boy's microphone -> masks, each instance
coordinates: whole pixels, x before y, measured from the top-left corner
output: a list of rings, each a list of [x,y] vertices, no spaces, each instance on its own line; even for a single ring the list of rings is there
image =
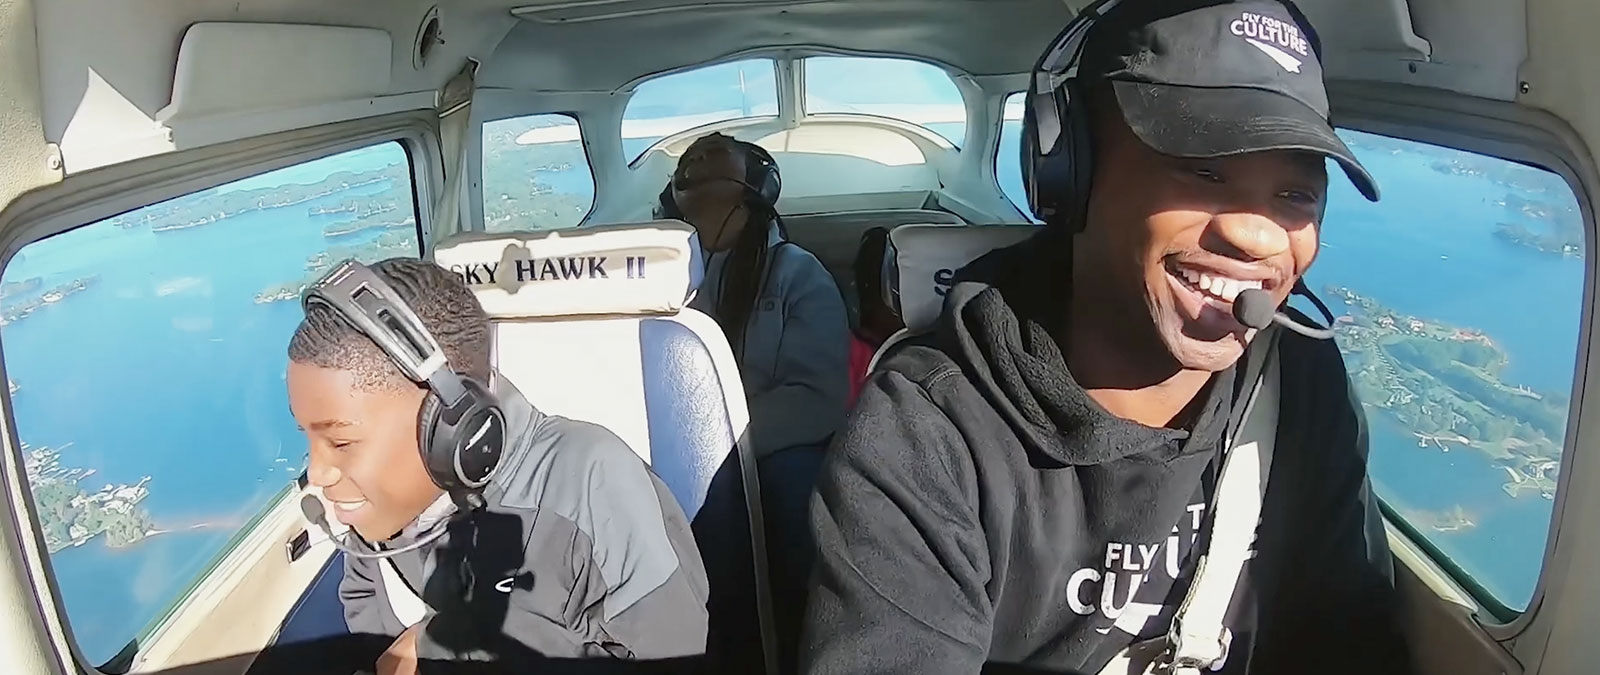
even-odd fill
[[[327,521],[325,507],[315,495],[306,495],[301,499],[300,507],[305,518],[320,528],[334,545],[346,554],[354,557],[366,559],[383,559],[419,548],[439,538],[448,531],[446,527],[438,526],[431,532],[414,542],[395,549],[386,549],[375,552],[362,551],[346,544],[341,538],[333,534]]]

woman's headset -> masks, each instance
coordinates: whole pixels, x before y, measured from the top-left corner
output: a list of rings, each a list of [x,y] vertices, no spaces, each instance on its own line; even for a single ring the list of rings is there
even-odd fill
[[[1029,85],[1024,112],[1021,166],[1029,207],[1036,216],[1051,226],[1065,226],[1072,232],[1081,231],[1086,217],[1093,170],[1091,128],[1088,111],[1072,109],[1075,102],[1081,108],[1085,100],[1083,84],[1077,77],[1077,67],[1090,29],[1098,18],[1115,7],[1120,0],[1099,0],[1081,11],[1057,37],[1035,66]]]
[[[715,181],[726,181],[740,184],[751,201],[771,214],[776,213],[776,204],[781,191],[781,176],[774,158],[767,150],[754,143],[732,139],[733,144],[746,152],[745,175],[743,180],[721,177],[706,177],[692,183],[683,180],[676,170],[659,195],[660,215],[665,218],[682,219],[683,215],[677,204],[673,195],[674,188],[687,189]]]
[[[344,260],[304,292],[301,305],[307,310],[318,304],[326,306],[375,343],[408,378],[426,387],[429,392],[419,413],[418,430],[419,449],[432,481],[459,501],[463,496],[472,499],[487,485],[499,463],[505,446],[505,419],[497,399],[484,384],[454,371],[439,345],[415,313],[390,285],[366,266],[354,260]]]

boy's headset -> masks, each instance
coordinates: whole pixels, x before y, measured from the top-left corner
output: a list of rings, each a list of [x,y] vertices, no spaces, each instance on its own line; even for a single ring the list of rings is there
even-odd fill
[[[505,445],[505,419],[496,397],[484,384],[453,370],[439,345],[415,313],[383,279],[356,260],[344,260],[304,292],[301,305],[307,310],[319,304],[330,308],[375,343],[407,377],[429,389],[418,418],[419,449],[432,481],[456,500],[472,506],[481,505],[481,493],[498,467]]]
[[[1056,38],[1037,63],[1030,79],[1024,112],[1021,169],[1029,206],[1034,214],[1050,226],[1066,226],[1071,233],[1081,230],[1086,217],[1093,170],[1090,116],[1087,110],[1074,110],[1074,103],[1081,109],[1085,100],[1084,83],[1077,79],[1077,69],[1087,35],[1098,18],[1116,6],[1120,0],[1099,0],[1081,11]]]

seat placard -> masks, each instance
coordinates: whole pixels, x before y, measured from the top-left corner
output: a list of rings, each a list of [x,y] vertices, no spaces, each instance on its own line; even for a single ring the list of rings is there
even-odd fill
[[[437,248],[434,261],[459,275],[475,293],[486,311],[494,318],[529,318],[609,315],[648,315],[673,314],[682,309],[699,280],[698,249],[692,228],[678,221],[662,221],[644,224],[608,226],[542,233],[470,234],[450,239]]]

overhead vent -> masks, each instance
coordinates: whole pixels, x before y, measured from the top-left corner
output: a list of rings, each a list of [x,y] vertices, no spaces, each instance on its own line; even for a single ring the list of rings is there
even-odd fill
[[[226,114],[245,113],[375,97],[388,91],[391,81],[392,40],[387,32],[375,29],[310,25],[218,22],[193,24],[185,33],[179,49],[170,103],[156,114],[161,121]]]
[[[414,43],[413,54],[413,65],[416,70],[423,70],[436,46],[444,44],[441,34],[441,29],[438,6],[434,6],[428,10],[419,26]]]

